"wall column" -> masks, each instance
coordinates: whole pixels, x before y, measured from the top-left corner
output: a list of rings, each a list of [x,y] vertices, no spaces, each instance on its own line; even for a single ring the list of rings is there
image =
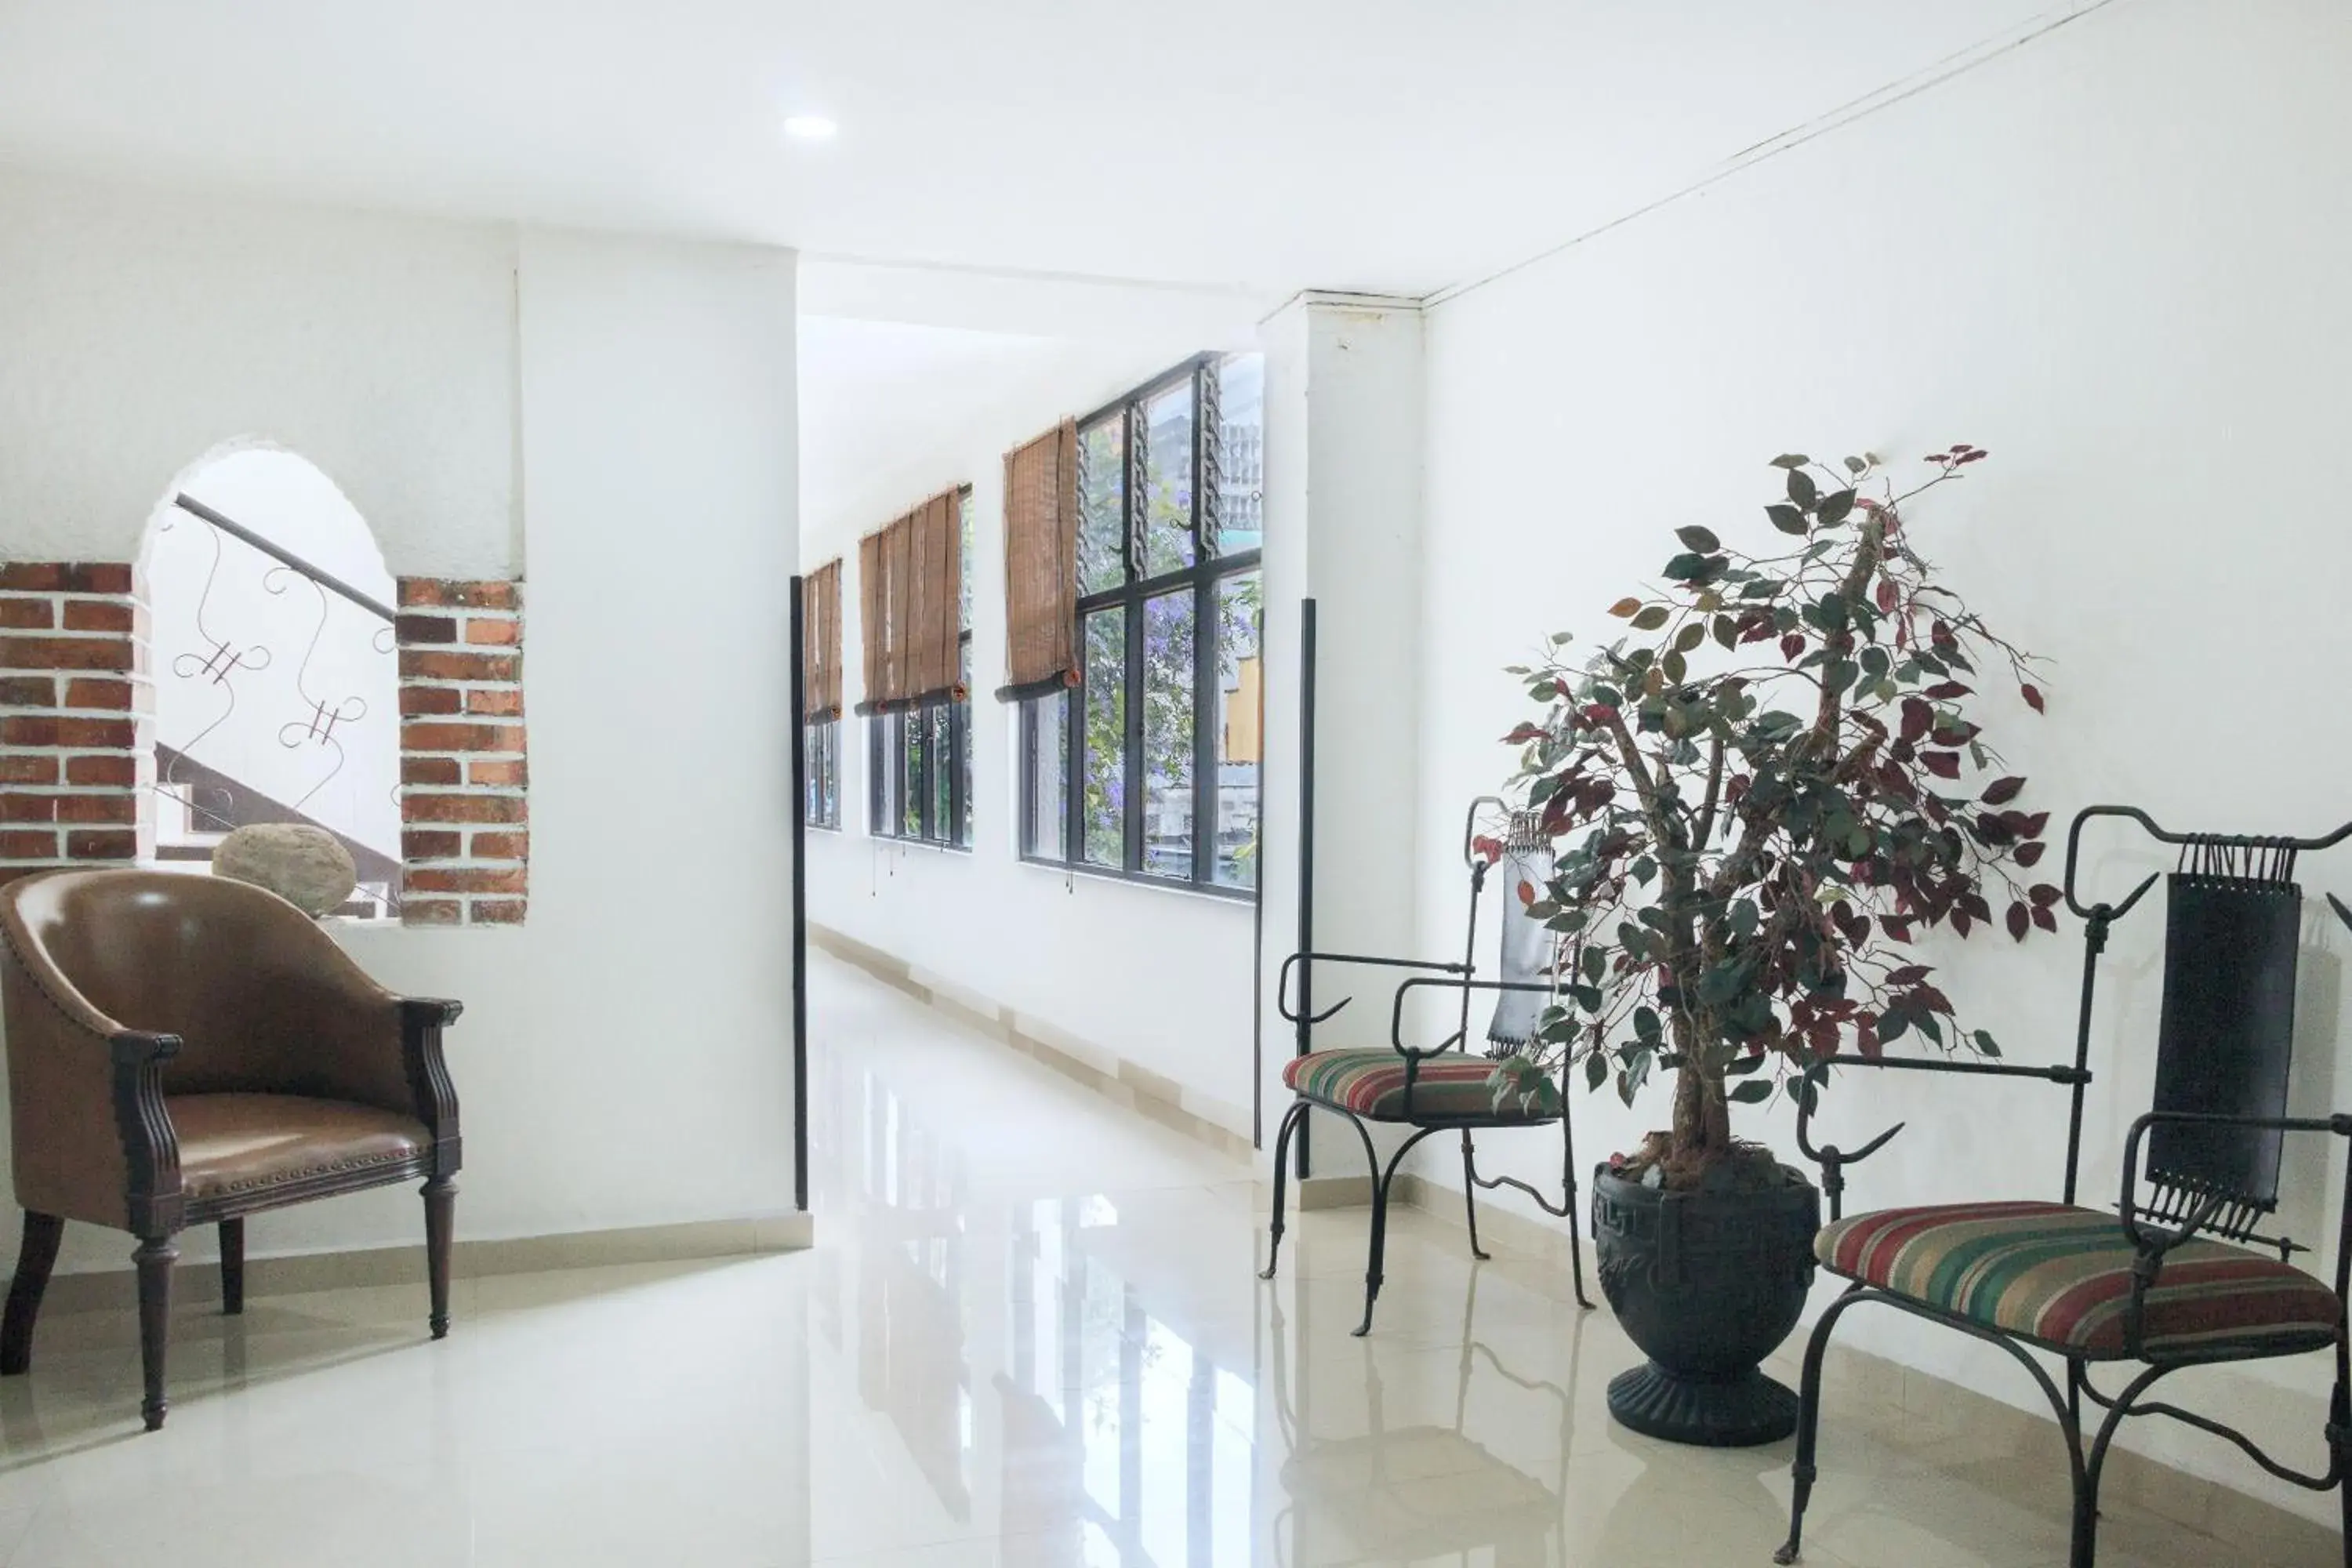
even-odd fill
[[[1263,1135],[1267,1150],[1288,1094],[1279,1077],[1293,1050],[1293,1032],[1275,1010],[1277,970],[1295,942],[1298,902],[1300,600],[1318,600],[1315,945],[1325,950],[1411,954],[1416,942],[1413,851],[1418,831],[1423,386],[1422,309],[1410,300],[1317,293],[1294,299],[1263,325],[1266,366],[1265,628],[1267,683],[1264,882]],[[1318,1046],[1386,1044],[1391,980],[1370,972],[1326,971],[1316,984],[1318,1007],[1353,993],[1358,1005],[1317,1033]],[[1317,1175],[1359,1173],[1354,1137],[1318,1121]]]

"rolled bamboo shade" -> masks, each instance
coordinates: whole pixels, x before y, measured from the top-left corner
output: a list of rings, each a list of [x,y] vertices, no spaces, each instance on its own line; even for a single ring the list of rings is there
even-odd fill
[[[1073,679],[1077,667],[1076,623],[1076,430],[1075,421],[1067,421],[1007,455],[1005,460],[1005,526],[1007,624],[1007,684],[998,696],[1015,697]]]
[[[907,661],[908,700],[918,701],[942,695],[953,696],[960,684],[961,510],[959,494],[951,490],[934,497],[903,521],[908,531],[909,576]]]
[[[803,709],[807,722],[821,722],[840,717],[843,699],[841,562],[837,557],[806,576],[803,586]]]
[[[861,712],[884,711],[956,693],[960,682],[961,525],[959,493],[949,490],[860,542],[866,683]]]

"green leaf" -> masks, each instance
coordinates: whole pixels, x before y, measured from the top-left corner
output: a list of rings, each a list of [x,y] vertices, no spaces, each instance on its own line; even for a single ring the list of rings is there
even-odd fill
[[[1643,609],[1632,618],[1632,626],[1635,630],[1645,631],[1656,630],[1665,625],[1671,614],[1665,606],[1653,605]]]
[[[1791,454],[1784,454],[1772,459],[1771,466],[1787,469],[1794,469],[1801,468],[1810,462],[1810,458],[1804,455]]]
[[[1646,1005],[1635,1008],[1633,1020],[1637,1036],[1646,1042],[1654,1042],[1662,1037],[1663,1028],[1661,1017],[1654,1010]]]
[[[1973,1032],[1972,1039],[1978,1049],[1984,1055],[1993,1058],[1999,1058],[2001,1054],[1994,1038],[1987,1030],[1979,1029]]]
[[[1857,478],[1866,471],[1868,465],[1864,459],[1850,456],[1843,461],[1847,473]]]
[[[1687,664],[1682,653],[1670,649],[1660,661],[1660,667],[1668,680],[1679,684],[1685,679],[1687,673]]]
[[[1855,501],[1855,491],[1850,488],[1835,492],[1821,500],[1816,510],[1817,520],[1823,526],[1834,526],[1843,521],[1851,512]]]
[[[1597,985],[1604,979],[1607,969],[1607,962],[1604,954],[1599,948],[1588,947],[1583,950],[1580,966],[1586,979]]]
[[[1702,526],[1692,525],[1677,529],[1675,535],[1688,550],[1701,553],[1712,553],[1720,548],[1720,541],[1713,531]]]
[[[1629,596],[1621,599],[1610,607],[1609,614],[1619,618],[1629,618],[1638,614],[1642,607],[1642,600]]]
[[[1750,1079],[1734,1086],[1728,1092],[1727,1099],[1734,1103],[1754,1104],[1769,1100],[1774,1091],[1774,1086],[1770,1081],[1763,1079]]]
[[[1698,578],[1706,574],[1707,563],[1706,556],[1696,552],[1683,552],[1670,559],[1663,568],[1663,574],[1669,581],[1685,582]]]
[[[1673,647],[1675,651],[1685,654],[1696,648],[1706,638],[1706,631],[1705,624],[1695,620],[1685,624],[1675,638]]]
[[[1809,510],[1814,507],[1818,497],[1818,489],[1811,478],[1801,468],[1790,468],[1788,473],[1788,492],[1790,501],[1800,509]]]
[[[1768,516],[1776,529],[1787,534],[1802,536],[1809,531],[1809,526],[1802,512],[1796,507],[1778,503],[1767,506]]]
[[[1585,1067],[1585,1078],[1589,1091],[1598,1090],[1609,1077],[1607,1058],[1597,1050],[1587,1057]]]

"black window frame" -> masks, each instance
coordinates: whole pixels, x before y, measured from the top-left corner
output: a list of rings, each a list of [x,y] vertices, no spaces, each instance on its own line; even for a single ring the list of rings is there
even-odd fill
[[[837,832],[842,829],[841,797],[841,720],[837,717],[810,721],[803,730],[808,795],[804,801],[803,820],[806,827]]]
[[[971,703],[969,692],[971,646],[970,557],[972,535],[971,486],[959,488],[959,520],[961,537],[958,664],[966,695],[934,697],[913,706],[867,717],[867,826],[872,837],[964,853],[973,850],[971,751]],[[949,736],[946,818],[939,819],[934,747],[908,743],[909,720],[918,738],[933,735],[943,710]],[[909,801],[916,803],[912,828],[907,820]]]
[[[1076,602],[1076,642],[1083,672],[1088,618],[1103,610],[1122,610],[1125,637],[1122,864],[1111,868],[1085,856],[1084,763],[1086,686],[1019,702],[1020,795],[1016,842],[1020,859],[1060,870],[1252,903],[1260,896],[1257,873],[1246,888],[1216,881],[1219,780],[1217,764],[1221,590],[1232,579],[1262,573],[1263,546],[1224,555],[1213,550],[1220,470],[1217,378],[1223,364],[1243,355],[1211,350],[1171,367],[1076,421],[1081,449],[1087,431],[1113,420],[1121,421],[1120,549],[1123,581],[1118,587],[1080,594]],[[1193,595],[1192,813],[1192,863],[1187,876],[1146,869],[1145,648],[1149,602],[1188,588]],[[1192,387],[1192,565],[1148,577],[1139,576],[1139,507],[1148,504],[1137,481],[1149,404],[1189,381]],[[1060,854],[1040,853],[1037,831],[1037,736],[1040,707],[1062,703],[1063,823]]]

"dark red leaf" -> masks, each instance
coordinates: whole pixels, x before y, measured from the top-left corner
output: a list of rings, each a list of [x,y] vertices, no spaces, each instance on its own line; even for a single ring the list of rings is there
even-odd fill
[[[2047,845],[2038,839],[2018,845],[2011,856],[2020,866],[2030,868],[2037,864],[2047,852]]]
[[[1895,583],[1890,579],[1881,578],[1875,593],[1875,603],[1882,613],[1894,614],[1899,603],[1899,593]]]
[[[2017,941],[2023,941],[2027,935],[2032,922],[2032,913],[2027,905],[2021,902],[2012,902],[2006,913],[2005,920],[2010,934]]]
[[[1545,731],[1541,727],[1531,723],[1522,722],[1504,738],[1504,744],[1523,744],[1541,737]]]
[[[2040,837],[2048,826],[2050,814],[2045,811],[2024,816],[2017,825],[2021,836],[2029,837]]]
[[[1960,910],[1954,910],[1951,914],[1951,922],[1957,933],[1966,938],[1971,928],[1971,921],[1967,911]]]
[[[2029,897],[2033,905],[2039,908],[2057,904],[2063,898],[2062,889],[2051,884],[2037,884],[2029,889]]]
[[[1523,879],[1517,885],[1516,893],[1524,907],[1531,905],[1537,899],[1536,889],[1530,881]]]
[[[2046,711],[2043,696],[2037,687],[2030,683],[2021,685],[2021,693],[2024,700],[2038,713]]]
[[[1793,661],[1802,656],[1806,647],[1806,640],[1801,634],[1791,633],[1782,637],[1780,647],[1785,660]]]
[[[1984,449],[1974,449],[1960,457],[1958,461],[1963,464],[1974,462],[1989,455]]]
[[[1972,689],[1964,684],[1955,681],[1945,681],[1927,688],[1924,694],[1927,698],[1934,700],[1948,700],[1971,694]]]
[[[1959,760],[1956,752],[1930,751],[1922,753],[1921,761],[1929,772],[1939,777],[1949,780],[1958,778],[1959,772]]]
[[[2032,912],[2033,922],[2042,929],[2054,933],[2058,928],[2054,912],[2050,907],[2036,907]]]
[[[2021,793],[2026,782],[2022,777],[2008,776],[1998,779],[1986,788],[1980,798],[1985,804],[1996,805],[2004,805],[2012,800]]]
[[[1903,741],[1915,742],[1925,736],[1933,724],[1933,710],[1927,702],[1916,697],[1906,697],[1902,703],[1900,734]]]
[[[1892,986],[1900,987],[1915,984],[1925,980],[1932,971],[1927,965],[1912,964],[1900,967],[1891,972],[1886,977],[1886,984]]]
[[[1964,442],[1953,445],[1948,451],[1954,455],[1958,455],[1967,453],[1972,449],[1970,444]]]

